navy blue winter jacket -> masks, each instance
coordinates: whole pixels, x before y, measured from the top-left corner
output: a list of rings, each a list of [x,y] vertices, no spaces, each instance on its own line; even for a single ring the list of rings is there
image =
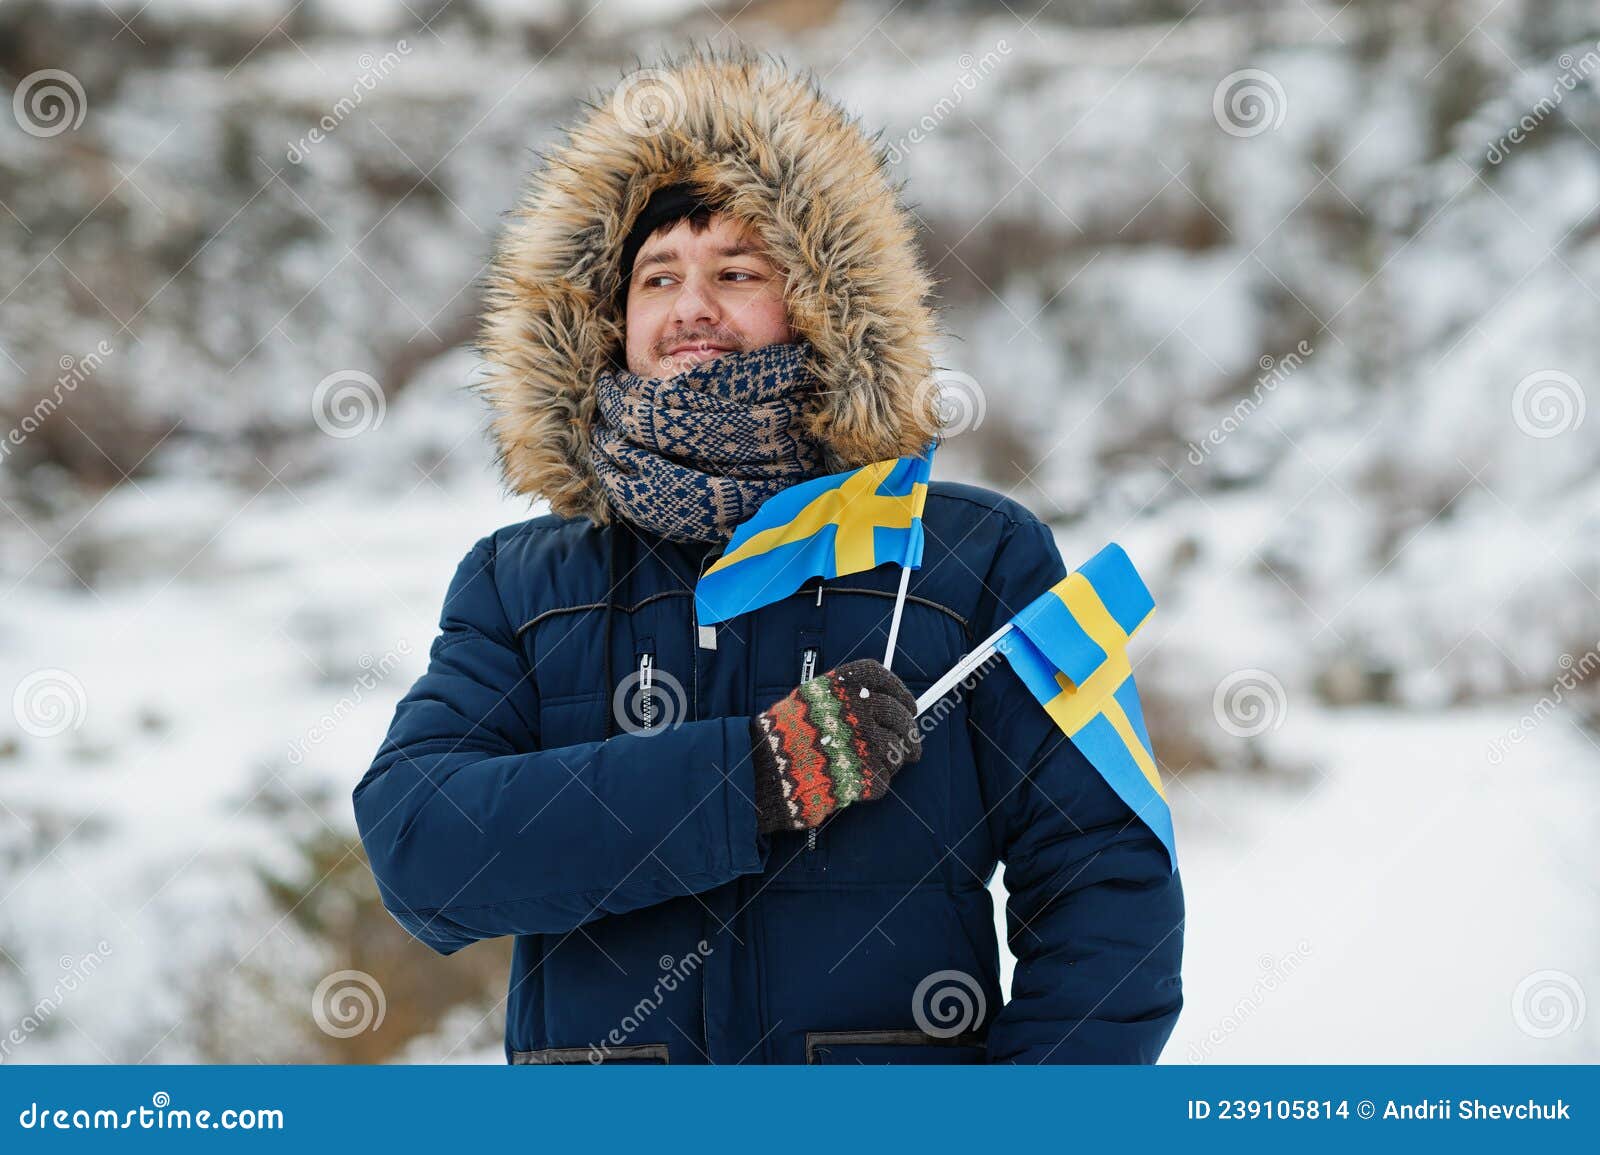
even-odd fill
[[[386,907],[421,942],[446,956],[479,939],[515,935],[504,1044],[509,1062],[836,1063],[1145,1063],[1156,1060],[1180,1012],[1184,903],[1163,847],[1061,733],[1003,661],[938,707],[944,716],[923,734],[923,757],[896,775],[889,796],[838,810],[815,833],[757,833],[748,720],[807,677],[861,656],[882,659],[899,570],[893,566],[810,584],[782,601],[703,631],[694,620],[692,586],[722,547],[673,543],[629,524],[547,515],[496,531],[472,547],[451,582],[426,672],[400,701],[385,742],[354,792],[355,817]],[[996,626],[1067,573],[1052,532],[1018,503],[976,486],[934,481],[925,508],[925,564],[913,573],[893,667],[918,694]],[[1007,939],[1017,961],[1009,1000],[1002,994],[990,884],[998,863],[1005,865]],[[659,705],[649,728],[621,712],[643,676],[655,684]]]

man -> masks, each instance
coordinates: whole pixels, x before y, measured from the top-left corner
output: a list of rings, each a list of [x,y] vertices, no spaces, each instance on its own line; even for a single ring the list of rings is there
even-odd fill
[[[509,1062],[804,1063],[1154,1062],[1180,1012],[1183,894],[1163,848],[1001,663],[951,698],[934,725],[913,718],[915,698],[984,636],[1066,573],[1051,532],[1020,504],[982,488],[936,480],[927,492],[925,561],[912,577],[892,673],[880,663],[899,576],[892,566],[825,581],[715,627],[695,621],[693,585],[764,498],[809,477],[922,451],[939,435],[929,347],[936,331],[909,215],[882,174],[884,156],[816,86],[750,56],[691,52],[648,73],[662,116],[641,123],[625,90],[598,104],[536,176],[496,256],[482,346],[502,468],[512,490],[548,499],[552,513],[488,534],[469,551],[451,582],[427,670],[399,704],[384,745],[354,793],[356,818],[386,907],[419,940],[446,956],[480,938],[515,935],[504,1044]],[[1017,960],[1010,1001],[1002,999],[989,879],[1006,864],[1008,940]]]

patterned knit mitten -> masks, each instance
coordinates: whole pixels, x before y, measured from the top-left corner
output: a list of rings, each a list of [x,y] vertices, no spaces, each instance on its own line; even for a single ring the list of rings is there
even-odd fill
[[[751,719],[758,829],[763,832],[817,827],[830,813],[853,802],[882,797],[899,767],[921,759],[921,735],[915,723],[915,698],[899,677],[875,659],[858,659],[803,682],[794,691]]]

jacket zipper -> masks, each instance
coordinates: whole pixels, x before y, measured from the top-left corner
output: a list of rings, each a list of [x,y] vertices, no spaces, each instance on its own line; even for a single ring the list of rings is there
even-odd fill
[[[689,707],[691,720],[699,720],[698,683],[700,632],[697,607],[692,596],[690,600],[691,620],[690,644],[691,666],[691,698]],[[709,1013],[709,985],[705,970],[701,969],[701,981],[702,1041],[707,1052],[710,1048]],[[701,560],[699,577],[703,577],[711,557],[707,557]],[[741,898],[740,910],[744,905]]]
[[[818,650],[814,647],[807,647],[803,654],[801,677],[802,682],[810,680],[814,675],[816,661]],[[815,852],[817,836],[817,831],[814,826],[807,833],[807,853]]]
[[[640,707],[643,720],[643,728],[647,731],[653,727],[654,715],[654,703],[652,694],[654,653],[646,652],[640,655],[639,682],[641,696]]]

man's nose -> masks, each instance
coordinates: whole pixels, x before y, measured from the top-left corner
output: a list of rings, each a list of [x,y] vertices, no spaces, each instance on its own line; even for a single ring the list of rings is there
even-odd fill
[[[716,324],[720,322],[720,311],[712,294],[706,291],[706,287],[699,278],[691,276],[685,279],[673,302],[670,319],[682,326],[693,326],[703,323]]]

